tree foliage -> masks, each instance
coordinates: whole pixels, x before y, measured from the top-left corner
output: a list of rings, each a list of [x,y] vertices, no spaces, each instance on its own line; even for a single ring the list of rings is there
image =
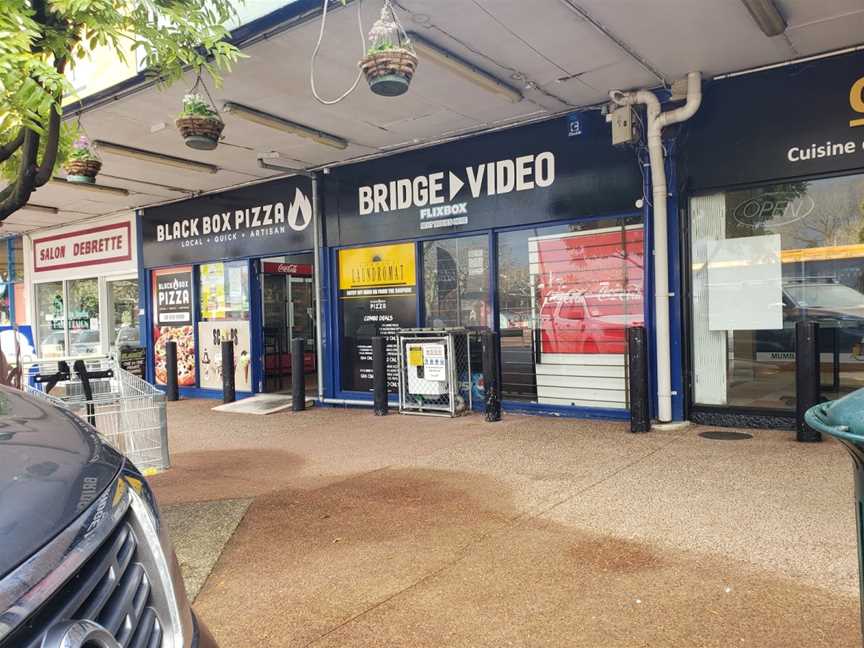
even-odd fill
[[[27,203],[33,191],[49,181],[71,140],[71,135],[61,127],[63,98],[74,93],[66,74],[93,52],[125,61],[130,56],[140,59],[144,68],[164,85],[176,81],[191,67],[211,76],[218,86],[221,76],[242,54],[226,40],[228,23],[236,17],[235,0],[3,0],[0,15],[0,164],[10,183],[0,192],[0,221]]]

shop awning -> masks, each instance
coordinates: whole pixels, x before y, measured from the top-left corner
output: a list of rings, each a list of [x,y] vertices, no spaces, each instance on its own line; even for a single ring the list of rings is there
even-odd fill
[[[654,87],[670,83],[691,70],[700,70],[708,77],[858,45],[864,32],[864,9],[859,0],[774,0],[786,22],[786,32],[770,38],[762,31],[742,1],[698,2],[683,0],[609,2],[605,0],[537,0],[530,2],[490,0],[401,0],[394,2],[406,29],[512,87],[523,97],[493,92],[421,52],[419,69],[408,93],[396,99],[373,96],[364,83],[343,102],[329,107],[316,102],[309,88],[309,63],[320,25],[320,2],[299,0],[242,28],[237,35],[248,58],[239,63],[220,90],[210,89],[221,111],[224,102],[232,102],[325,132],[345,141],[344,148],[333,146],[333,140],[304,138],[244,118],[235,112],[225,114],[225,139],[214,152],[199,152],[185,146],[173,123],[192,78],[163,91],[140,77],[111,88],[85,101],[81,121],[92,139],[212,166],[174,165],[108,147],[102,148],[103,166],[96,189],[53,182],[38,190],[30,202],[47,209],[23,209],[3,223],[3,232],[21,232],[129,210],[285,174],[258,166],[258,154],[267,154],[275,165],[308,169],[335,165],[558,114],[605,101],[610,88]],[[352,83],[361,53],[355,2],[344,7],[334,2],[316,71],[319,93],[332,98]],[[365,0],[361,11],[366,30],[380,11],[380,1]]]

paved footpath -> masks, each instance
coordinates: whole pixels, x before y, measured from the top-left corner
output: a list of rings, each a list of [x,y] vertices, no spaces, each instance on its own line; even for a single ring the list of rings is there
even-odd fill
[[[861,647],[851,462],[839,444],[797,445],[788,432],[759,431],[745,441],[712,441],[696,436],[700,428],[632,436],[622,424],[508,415],[501,423],[487,424],[478,415],[456,420],[401,416],[375,417],[368,410],[320,409],[263,416],[211,413],[212,400],[169,404],[173,468],[151,479],[171,530],[197,610],[223,646],[395,646],[739,647]]]

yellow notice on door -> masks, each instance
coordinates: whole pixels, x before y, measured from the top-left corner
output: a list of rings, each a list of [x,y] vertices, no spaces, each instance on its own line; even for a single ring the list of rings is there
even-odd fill
[[[424,363],[424,359],[423,346],[415,346],[409,347],[408,352],[408,362],[409,366],[422,366]]]

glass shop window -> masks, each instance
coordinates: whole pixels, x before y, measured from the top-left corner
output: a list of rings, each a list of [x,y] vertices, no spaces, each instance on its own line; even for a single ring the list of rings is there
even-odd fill
[[[95,355],[101,353],[101,338],[99,288],[99,282],[96,277],[86,279],[66,281],[68,302],[67,307],[67,324],[70,355],[76,356]]]
[[[249,286],[248,265],[246,261],[233,262],[205,264],[200,265],[200,304],[202,321],[238,320],[249,320]]]
[[[807,320],[818,322],[823,394],[832,399],[864,385],[864,175],[851,176],[780,184],[693,197],[691,201],[692,312],[694,397],[695,404],[791,411],[794,407],[795,323]]]
[[[501,335],[502,393],[504,399],[555,405],[619,409],[627,407],[625,374],[627,326],[643,324],[644,240],[641,218],[631,217],[599,220],[500,233],[497,241],[499,326]]]
[[[36,300],[37,334],[39,342],[39,357],[46,359],[64,357],[66,353],[66,330],[63,283],[62,281],[51,282],[36,284]]]
[[[427,242],[423,244],[423,260],[426,327],[492,326],[492,319],[489,298],[488,238],[484,235]]]

